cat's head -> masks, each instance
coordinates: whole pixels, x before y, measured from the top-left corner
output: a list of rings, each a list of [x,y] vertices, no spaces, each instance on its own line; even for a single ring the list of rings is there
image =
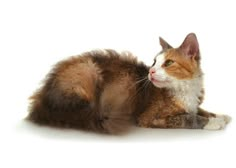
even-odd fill
[[[163,39],[160,36],[160,46],[161,44],[163,50],[154,58],[154,62],[152,66],[149,71],[148,77],[151,82],[157,87],[161,88],[166,87],[174,87],[172,86],[179,82],[193,79],[201,75],[200,62],[200,55],[199,46],[196,35],[193,33],[189,33],[186,37],[182,44],[178,48],[174,48],[170,45]]]

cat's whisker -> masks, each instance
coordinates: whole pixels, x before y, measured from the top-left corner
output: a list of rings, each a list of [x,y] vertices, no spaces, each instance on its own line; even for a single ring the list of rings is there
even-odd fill
[[[142,83],[139,89],[138,87],[138,89],[134,95],[129,98],[132,102],[136,97],[136,95],[137,97],[144,88],[145,90],[146,83],[150,82],[149,81],[147,75],[145,78],[137,82],[136,81],[136,85],[139,83],[144,81],[143,85]]]
[[[144,91],[145,96],[146,95],[148,86],[149,86],[150,81],[148,80],[147,79],[143,85]]]
[[[146,75],[143,79],[143,76],[141,79],[137,81],[132,85],[127,89],[129,89],[133,88],[135,86],[148,78]]]
[[[145,82],[145,88],[144,89],[145,93],[146,93],[150,83],[152,83],[148,80],[146,81]]]

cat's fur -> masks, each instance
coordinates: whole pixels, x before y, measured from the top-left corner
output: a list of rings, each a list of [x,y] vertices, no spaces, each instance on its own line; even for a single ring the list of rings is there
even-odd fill
[[[106,133],[120,133],[128,130],[133,124],[141,127],[164,128],[189,128],[222,129],[228,122],[230,117],[206,112],[199,107],[203,99],[202,74],[200,66],[200,55],[198,43],[195,34],[191,33],[185,39],[181,46],[177,48],[172,48],[167,42],[160,38],[160,43],[163,49],[155,58],[155,61],[152,67],[147,66],[143,63],[138,61],[132,54],[127,52],[119,53],[113,50],[100,50],[87,52],[60,62],[56,65],[46,78],[43,85],[31,98],[31,104],[28,119],[39,124],[45,124],[54,126],[76,128]]]

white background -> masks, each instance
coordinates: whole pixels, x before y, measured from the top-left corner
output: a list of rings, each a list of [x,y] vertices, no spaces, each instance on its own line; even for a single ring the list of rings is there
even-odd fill
[[[0,99],[1,104],[0,115],[0,167],[32,167],[36,168],[47,167],[120,167],[192,167],[235,167],[236,138],[235,133],[235,119],[231,122],[225,130],[219,131],[187,130],[176,130],[138,129],[126,135],[120,136],[106,136],[72,130],[61,130],[36,126],[22,120],[27,114],[28,98],[36,88],[40,87],[40,82],[54,63],[71,55],[75,55],[88,50],[99,48],[110,48],[118,50],[128,50],[134,53],[141,60],[148,64],[152,63],[153,57],[160,49],[158,39],[160,35],[172,45],[178,47],[189,32],[196,32],[199,41],[202,55],[202,67],[205,74],[205,81],[206,95],[203,107],[213,112],[225,113],[235,118],[236,92],[235,74],[236,70],[235,60],[236,55],[235,50],[236,28],[235,24],[236,10],[234,2],[226,0],[222,1],[217,0],[213,1],[167,0],[163,1],[121,1],[90,0],[78,1],[56,1],[42,0],[38,1],[28,0],[15,1],[9,0],[4,1],[0,0],[0,75],[1,82]]]

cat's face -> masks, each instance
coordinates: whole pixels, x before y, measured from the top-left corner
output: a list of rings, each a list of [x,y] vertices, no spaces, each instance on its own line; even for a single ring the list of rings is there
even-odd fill
[[[184,80],[190,80],[192,79],[201,73],[199,62],[200,58],[199,48],[197,40],[195,34],[191,33],[186,37],[184,41],[179,48],[173,48],[166,42],[161,38],[160,39],[160,43],[163,49],[163,51],[158,54],[157,55],[154,59],[154,62],[152,67],[150,68],[148,76],[149,80],[157,87],[161,88],[166,87],[172,87],[177,83]]]

